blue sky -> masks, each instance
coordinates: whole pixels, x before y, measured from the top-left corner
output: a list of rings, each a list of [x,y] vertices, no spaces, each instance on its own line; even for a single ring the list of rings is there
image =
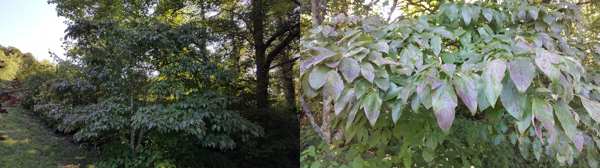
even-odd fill
[[[62,44],[61,38],[64,38],[64,30],[68,27],[63,23],[66,19],[63,17],[58,17],[55,10],[55,5],[49,5],[46,0],[0,0],[0,45],[5,46],[13,46],[19,49],[24,53],[30,52],[35,56],[38,61],[46,59],[52,61],[48,53],[48,49],[53,52],[62,57],[64,52],[61,46]]]

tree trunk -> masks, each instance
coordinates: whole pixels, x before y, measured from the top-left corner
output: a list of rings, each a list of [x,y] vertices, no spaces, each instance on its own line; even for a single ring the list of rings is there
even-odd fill
[[[290,54],[286,53],[288,52],[282,52],[283,56],[281,60],[282,65],[283,64],[281,68],[283,77],[282,81],[283,85],[283,90],[286,102],[288,108],[291,112],[295,113],[297,112],[295,99],[296,95],[295,91],[294,74],[293,67],[294,63],[289,62],[290,58]]]
[[[255,54],[256,74],[256,90],[257,108],[262,109],[269,107],[268,99],[269,71],[269,65],[267,65],[266,52],[266,47],[264,43],[264,26],[263,19],[264,15],[263,10],[263,4],[262,0],[253,0],[251,3],[252,7],[251,18],[253,39],[254,43]]]

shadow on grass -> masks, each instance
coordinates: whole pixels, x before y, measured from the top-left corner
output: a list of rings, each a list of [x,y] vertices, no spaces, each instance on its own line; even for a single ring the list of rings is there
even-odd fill
[[[0,114],[0,121],[0,147],[0,167],[22,167],[26,168],[35,167],[63,167],[67,168],[86,167],[95,167],[90,164],[97,160],[98,156],[93,152],[82,149],[75,144],[70,142],[70,137],[59,137],[46,130],[43,125],[39,124],[35,119],[30,116],[30,112],[20,108],[8,108],[8,114]]]

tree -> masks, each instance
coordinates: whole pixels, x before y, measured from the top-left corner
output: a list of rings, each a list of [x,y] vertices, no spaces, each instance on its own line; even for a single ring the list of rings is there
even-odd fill
[[[378,17],[347,16],[342,13],[329,17],[329,21],[306,32],[301,40],[302,52],[301,68],[302,102],[314,134],[326,144],[320,149],[307,147],[302,158],[311,164],[325,166],[392,166],[402,163],[408,167],[414,163],[423,164],[441,163],[441,154],[449,159],[448,163],[468,165],[481,163],[482,158],[471,155],[460,148],[464,141],[468,149],[476,144],[473,139],[461,140],[448,139],[459,135],[452,135],[464,131],[451,129],[456,121],[468,122],[466,134],[492,141],[496,145],[509,138],[513,144],[519,141],[518,150],[525,159],[531,148],[538,162],[544,152],[562,164],[573,163],[574,158],[586,150],[590,166],[598,153],[593,150],[597,144],[583,139],[597,139],[597,111],[599,97],[595,95],[597,84],[586,73],[587,67],[581,63],[587,55],[597,54],[598,41],[585,41],[575,34],[576,27],[582,28],[581,13],[575,4],[568,2],[548,4],[528,1],[512,0],[503,2],[443,3],[436,14],[405,18],[388,24]],[[314,114],[308,103],[304,99],[322,102],[322,112]],[[322,117],[320,126],[315,115]],[[421,153],[421,157],[413,157],[416,152]],[[345,157],[338,156],[339,152],[345,152]],[[437,157],[440,161],[432,162]]]

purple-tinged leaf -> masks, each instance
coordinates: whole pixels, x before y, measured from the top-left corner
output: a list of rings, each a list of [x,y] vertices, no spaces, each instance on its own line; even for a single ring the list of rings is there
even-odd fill
[[[526,95],[524,93],[520,93],[515,86],[515,85],[512,80],[509,79],[503,86],[500,96],[500,99],[504,108],[508,111],[509,114],[518,120],[521,120],[522,117],[524,112]]]
[[[581,96],[579,96],[584,107],[588,112],[589,116],[595,121],[598,123],[600,123],[600,103],[599,103],[596,101],[589,100]]]
[[[583,138],[580,131],[577,130],[577,122],[574,117],[570,112],[572,110],[564,101],[560,100],[554,104],[555,113],[557,117],[561,124],[560,124],[565,132],[565,133],[573,142],[577,148],[580,152],[582,151],[583,143]]]
[[[540,50],[536,51],[535,61],[538,67],[543,73],[547,75],[552,82],[556,84],[558,81],[560,73],[559,69],[553,65],[559,63],[559,58],[554,54],[545,50]]]
[[[473,116],[476,113],[477,109],[477,92],[475,86],[475,82],[471,77],[463,76],[461,77],[455,77],[454,79],[456,92],[468,108]]]
[[[485,82],[485,92],[488,101],[491,106],[494,107],[498,97],[499,97],[502,88],[502,84],[501,82],[503,77],[504,77],[506,69],[506,66],[503,61],[499,59],[495,59],[495,60],[490,62],[487,69],[484,73],[483,77]]]
[[[442,71],[443,71],[447,74],[445,75],[452,76],[453,76],[454,72],[456,68],[456,65],[454,64],[443,64],[441,65]]]
[[[314,62],[314,58],[316,57],[308,57],[308,58],[301,60],[300,67],[301,69],[306,70],[312,66]]]
[[[510,77],[516,86],[519,92],[525,92],[530,85],[533,80],[535,76],[535,68],[531,62],[530,58],[517,57],[507,65],[510,73]]]
[[[372,126],[375,124],[378,118],[380,113],[380,109],[382,104],[382,100],[379,96],[379,91],[377,90],[373,90],[368,93],[364,99],[364,105],[363,103],[365,114],[366,116]]]
[[[388,43],[387,43],[383,41],[380,41],[378,42],[373,45],[377,51],[378,51],[388,54],[389,52],[389,47]]]
[[[482,11],[482,12],[484,16],[488,21],[488,22],[492,22],[491,21],[493,17],[493,14],[491,10],[492,9],[487,8],[483,8]]]
[[[351,83],[355,78],[359,76],[361,69],[359,63],[355,59],[351,58],[345,58],[340,61],[339,69],[344,77],[346,79],[347,83]]]
[[[325,53],[318,55],[320,56],[315,57],[314,62],[313,60],[313,65],[316,65],[323,61],[323,60],[334,56],[340,53],[336,53],[330,52],[329,53]]]
[[[443,26],[439,27],[435,29],[434,28],[434,32],[436,32],[436,33],[441,35],[449,39],[454,39],[454,37],[452,33],[450,31],[446,30],[447,29]]]
[[[311,72],[309,78],[309,82],[311,87],[316,90],[317,89],[321,88],[325,83],[326,82],[325,77],[330,70],[331,69],[324,65],[319,65],[315,67],[314,67]]]
[[[455,117],[455,109],[457,105],[457,98],[452,88],[452,84],[443,81],[442,83],[434,92],[433,99],[432,97],[433,110],[438,122],[439,126],[444,132],[448,133],[451,126]]]
[[[335,70],[332,70],[328,72],[326,76],[326,81],[325,88],[328,92],[326,93],[330,96],[333,96],[333,101],[337,101],[339,98],[344,88],[344,83],[340,76]]]
[[[371,63],[366,62],[362,62],[361,64],[360,62],[360,67],[362,76],[366,78],[369,82],[373,83],[374,81],[375,76],[375,72],[374,68]]]
[[[543,127],[547,129],[551,135],[551,138],[547,141],[551,144],[555,143],[556,137],[556,133],[554,129],[554,125],[553,108],[545,99],[539,98],[534,98],[532,104],[532,111],[536,119],[542,123]]]

